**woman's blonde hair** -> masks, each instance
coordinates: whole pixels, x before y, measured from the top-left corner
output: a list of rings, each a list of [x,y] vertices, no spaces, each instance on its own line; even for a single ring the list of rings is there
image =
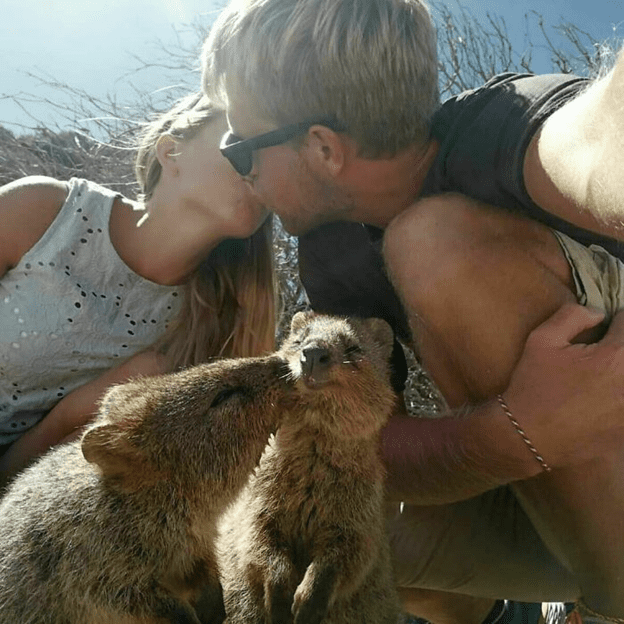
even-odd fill
[[[321,117],[334,117],[358,143],[362,155],[370,157],[392,155],[416,142],[423,143],[429,139],[431,119],[439,103],[437,68],[436,34],[426,3],[421,0],[231,0],[213,26],[202,53],[204,90],[215,99],[224,97],[224,81],[243,89],[246,97],[252,98],[258,114],[281,125]]]
[[[244,357],[258,355],[272,351],[275,344],[276,304],[276,291],[272,247],[272,219],[270,215],[257,232],[247,239],[228,239],[219,244],[200,265],[183,287],[183,303],[180,311],[156,346],[159,351],[165,354],[169,368],[174,369],[204,362],[214,357]],[[202,94],[198,93],[183,98],[173,108],[145,126],[141,135],[135,165],[135,173],[141,192],[138,198],[143,201],[149,200],[160,178],[161,166],[156,156],[156,146],[161,136],[168,134],[180,141],[190,140],[207,124],[225,113]]]

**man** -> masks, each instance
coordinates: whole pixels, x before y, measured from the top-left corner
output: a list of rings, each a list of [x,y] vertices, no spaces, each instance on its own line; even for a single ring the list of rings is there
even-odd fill
[[[496,619],[491,600],[503,597],[526,601],[577,600],[581,613],[601,612],[597,618],[624,617],[624,548],[619,519],[624,509],[624,449],[621,431],[623,364],[618,344],[619,317],[599,344],[570,346],[569,341],[594,342],[624,303],[621,284],[624,199],[621,146],[624,133],[624,58],[607,77],[588,88],[586,81],[570,76],[504,76],[446,103],[438,112],[435,37],[428,11],[420,0],[248,0],[229,5],[216,23],[204,51],[204,87],[225,93],[231,132],[224,137],[222,152],[260,197],[300,239],[300,271],[313,306],[321,311],[382,316],[391,321],[399,337],[412,343],[452,409],[477,405],[460,418],[410,419],[397,414],[387,428],[384,441],[390,495],[407,503],[390,525],[398,579],[407,608],[442,624]],[[425,589],[487,598],[453,615],[453,601]],[[599,309],[600,315],[568,306],[575,301]],[[552,320],[536,331],[531,331],[558,310]]]

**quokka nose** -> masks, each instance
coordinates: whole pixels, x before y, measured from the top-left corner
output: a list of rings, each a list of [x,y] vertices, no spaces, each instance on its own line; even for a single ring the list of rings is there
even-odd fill
[[[331,359],[330,353],[328,349],[321,347],[311,347],[303,350],[300,359],[303,375],[312,377],[317,376],[321,373],[327,371],[330,365]]]

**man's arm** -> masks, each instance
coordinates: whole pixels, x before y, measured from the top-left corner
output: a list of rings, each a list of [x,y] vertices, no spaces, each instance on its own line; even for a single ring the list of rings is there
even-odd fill
[[[585,91],[552,114],[544,125],[539,135],[534,138],[527,152],[524,165],[525,186],[532,199],[541,207],[576,225],[622,240],[624,236],[622,221],[624,217],[624,153],[622,146],[624,139],[624,109],[621,104],[624,99],[624,49],[614,68],[604,77],[591,84]]]
[[[504,396],[513,414],[545,460],[553,469],[585,461],[621,444],[624,438],[624,311],[616,316],[604,338],[595,344],[571,344],[574,337],[603,320],[601,314],[575,304],[567,304],[530,334],[521,358],[514,370]],[[387,486],[390,498],[416,504],[436,504],[465,499],[510,482],[529,478],[540,473],[542,468],[497,402],[492,400],[465,413],[435,419],[413,418],[396,414],[384,431],[383,446],[388,472]]]
[[[386,491],[390,500],[419,505],[429,505],[449,503],[470,498],[507,483],[532,477],[541,470],[495,401],[492,401],[469,410],[457,411],[435,417],[409,417],[401,406],[397,409],[382,433],[383,455],[387,470]]]

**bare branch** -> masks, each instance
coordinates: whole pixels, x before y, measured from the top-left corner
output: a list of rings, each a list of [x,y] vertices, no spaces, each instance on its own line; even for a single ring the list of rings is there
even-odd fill
[[[0,125],[0,184],[28,175],[39,174],[64,179],[74,176],[84,177],[113,188],[130,197],[136,194],[132,164],[135,136],[144,121],[158,112],[169,108],[173,101],[189,91],[199,88],[199,51],[214,15],[203,15],[188,25],[173,30],[171,43],[156,39],[148,56],[130,55],[131,67],[115,82],[115,92],[101,97],[63,83],[44,73],[27,73],[37,86],[36,93],[0,93],[0,99],[12,101],[25,115],[27,122],[15,126],[18,135]],[[432,0],[432,12],[438,28],[440,92],[443,98],[480,85],[497,73],[509,71],[532,72],[536,57],[544,54],[550,59],[551,71],[573,72],[590,76],[596,75],[611,63],[618,45],[615,36],[611,42],[598,42],[590,33],[569,22],[548,26],[540,14],[532,11],[524,16],[525,32],[522,50],[514,49],[504,17],[489,12],[479,21],[460,0],[451,7],[442,0]],[[275,232],[276,262],[285,312],[281,328],[285,328],[292,312],[306,305],[305,293],[298,278],[296,239],[288,236],[278,223]],[[413,362],[407,397],[411,412],[432,411],[439,400],[423,372]],[[154,89],[144,87],[154,75]]]

